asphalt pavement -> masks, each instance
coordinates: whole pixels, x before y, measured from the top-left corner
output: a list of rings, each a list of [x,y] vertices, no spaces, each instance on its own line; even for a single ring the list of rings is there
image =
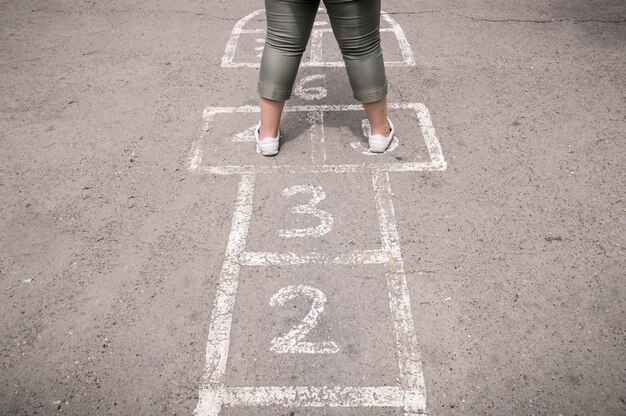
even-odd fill
[[[363,111],[353,99],[325,11],[321,10],[283,122],[280,155],[269,159],[256,153],[251,130],[258,119],[256,84],[265,25],[261,1],[2,1],[0,6],[0,414],[128,415],[132,414],[265,415],[626,415],[626,105],[626,4],[622,1],[383,1],[382,35],[389,85],[390,115],[398,133],[388,152],[380,156],[367,152]]]

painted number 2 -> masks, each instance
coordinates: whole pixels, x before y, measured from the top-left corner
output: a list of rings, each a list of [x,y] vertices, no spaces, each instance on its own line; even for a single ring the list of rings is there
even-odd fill
[[[307,204],[296,206],[291,208],[292,212],[298,214],[306,214],[314,216],[318,218],[320,222],[318,226],[299,229],[282,230],[278,230],[279,235],[286,238],[303,237],[320,237],[326,234],[331,230],[333,222],[333,218],[331,214],[323,210],[316,208],[316,205],[327,197],[321,187],[312,185],[296,185],[282,191],[283,196],[289,198],[299,193],[308,193],[313,195]]]
[[[279,290],[270,300],[270,305],[273,306],[279,305],[284,306],[287,301],[296,297],[301,296],[309,298],[312,302],[311,308],[309,312],[300,324],[290,330],[287,334],[273,338],[271,342],[271,351],[277,353],[325,354],[333,354],[338,352],[338,345],[334,342],[318,342],[318,343],[303,341],[307,334],[317,326],[318,320],[324,310],[324,305],[327,299],[325,294],[320,290],[311,286],[300,285],[285,287]]]

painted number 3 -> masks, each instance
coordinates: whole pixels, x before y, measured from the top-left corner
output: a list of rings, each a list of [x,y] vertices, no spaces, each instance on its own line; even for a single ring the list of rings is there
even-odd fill
[[[320,290],[311,286],[300,285],[285,287],[279,290],[270,300],[270,306],[284,306],[287,301],[300,296],[308,297],[312,302],[311,308],[309,312],[300,324],[290,330],[287,334],[273,338],[271,342],[271,351],[275,353],[327,354],[333,354],[338,352],[338,345],[334,342],[320,342],[316,343],[301,340],[312,330],[317,326],[319,318],[324,310],[324,305],[327,299],[325,294]]]
[[[279,235],[284,238],[305,237],[320,237],[326,234],[331,230],[333,222],[333,218],[331,214],[323,210],[316,208],[316,205],[326,198],[326,194],[321,187],[312,185],[297,185],[283,190],[282,193],[286,198],[292,197],[299,193],[310,193],[312,196],[308,203],[303,205],[299,205],[291,208],[292,213],[310,215],[318,218],[320,222],[318,226],[299,229],[282,230],[278,230]]]

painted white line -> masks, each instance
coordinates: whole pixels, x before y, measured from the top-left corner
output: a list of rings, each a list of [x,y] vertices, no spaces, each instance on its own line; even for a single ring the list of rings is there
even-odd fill
[[[199,168],[202,160],[203,154],[202,145],[205,143],[201,139],[193,144],[188,161],[189,171],[194,171]]]
[[[381,14],[382,19],[391,26],[396,38],[403,57],[403,61],[406,66],[414,66],[416,65],[410,45],[401,26],[390,16],[387,13],[383,12]]]
[[[219,388],[223,383],[229,349],[233,310],[235,301],[240,269],[237,259],[244,250],[251,216],[255,177],[251,175],[243,175],[240,180],[238,193],[233,215],[232,223],[225,254],[225,259],[222,266],[216,291],[207,341],[206,354],[206,367],[201,382],[199,402],[194,412],[195,415],[203,415],[214,416],[218,415],[222,404],[219,395]]]
[[[310,59],[309,63],[315,63],[320,64],[323,60],[323,52],[322,41],[323,32],[319,30],[313,30],[311,36],[310,40],[311,44]]]
[[[275,387],[239,387],[225,388],[222,393],[225,406],[268,406],[275,405],[287,407],[404,407],[404,391],[397,387],[300,387],[279,386]]]
[[[311,163],[315,165],[326,162],[326,153],[324,143],[324,113],[321,111],[317,112],[308,112],[308,119],[310,126],[309,130],[310,132],[309,140],[311,149]]]
[[[203,124],[202,129],[199,140],[194,143],[191,150],[188,161],[189,170],[193,172],[199,168],[201,164],[204,152],[203,150],[204,146],[204,141],[206,137],[210,132],[211,127],[214,120],[214,115],[209,114],[203,113]]]
[[[429,111],[426,106],[422,104],[418,104],[415,108],[423,136],[433,165],[442,167],[441,170],[445,170],[447,165],[443,156],[442,148],[436,135]]]
[[[313,112],[318,111],[327,112],[350,111],[362,111],[364,107],[360,104],[352,104],[342,105],[326,104],[314,105],[302,105],[286,106],[283,112]],[[208,107],[203,111],[203,118],[205,121],[217,114],[244,113],[260,113],[260,107],[255,105],[246,105],[242,106]],[[388,109],[411,109],[417,111],[421,108],[425,108],[424,104],[418,103],[388,103]]]
[[[383,264],[389,261],[389,256],[384,250],[359,250],[342,254],[320,253],[316,252],[302,253],[256,252],[244,252],[239,255],[238,261],[241,266],[260,266],[293,265],[297,266],[308,265],[360,265]]]
[[[420,354],[417,348],[417,336],[414,326],[406,277],[400,245],[400,239],[397,229],[388,172],[374,172],[372,176],[372,181],[376,194],[376,202],[380,228],[384,249],[392,259],[388,264],[386,275],[390,302],[390,309],[394,319],[396,343],[398,354],[401,385],[406,392],[404,407],[406,414],[422,413],[426,411],[426,398],[425,385]]]
[[[256,130],[258,126],[256,123],[254,125],[249,127],[242,131],[234,135],[231,140],[234,142],[254,142],[256,139]]]
[[[258,29],[243,29],[238,33],[243,34],[265,34],[266,30],[267,29],[260,28]],[[263,41],[265,40],[264,38]]]
[[[225,53],[222,59],[222,67],[228,67],[232,65],[234,56],[236,51],[237,45],[238,40],[242,32],[243,28],[249,21],[255,17],[264,13],[265,9],[259,9],[249,14],[238,21],[234,26],[227,44],[226,48]]]
[[[216,175],[264,174],[289,173],[289,174],[326,173],[365,173],[373,171],[404,172],[425,172],[444,171],[447,167],[430,162],[401,162],[397,163],[344,164],[330,165],[306,166],[281,165],[259,166],[252,165],[240,166],[199,166],[191,170],[197,173],[204,173]]]

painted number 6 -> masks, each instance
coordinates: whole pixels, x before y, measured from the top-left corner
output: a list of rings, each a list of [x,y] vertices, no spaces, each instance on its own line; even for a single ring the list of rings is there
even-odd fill
[[[279,305],[284,306],[287,301],[296,297],[301,296],[309,298],[312,302],[311,308],[309,312],[300,324],[290,330],[287,334],[273,338],[271,342],[271,346],[270,350],[275,353],[325,354],[333,354],[338,352],[338,345],[334,342],[320,342],[316,343],[312,342],[302,341],[309,332],[317,326],[318,320],[324,309],[324,304],[327,299],[325,294],[320,290],[310,286],[300,285],[285,287],[279,290],[270,300],[270,305],[273,306]]]
[[[297,96],[306,100],[317,100],[322,99],[326,97],[328,92],[326,88],[320,86],[312,87],[305,87],[305,85],[313,81],[326,79],[326,75],[322,74],[318,74],[302,78],[297,84],[294,89],[294,94]]]

